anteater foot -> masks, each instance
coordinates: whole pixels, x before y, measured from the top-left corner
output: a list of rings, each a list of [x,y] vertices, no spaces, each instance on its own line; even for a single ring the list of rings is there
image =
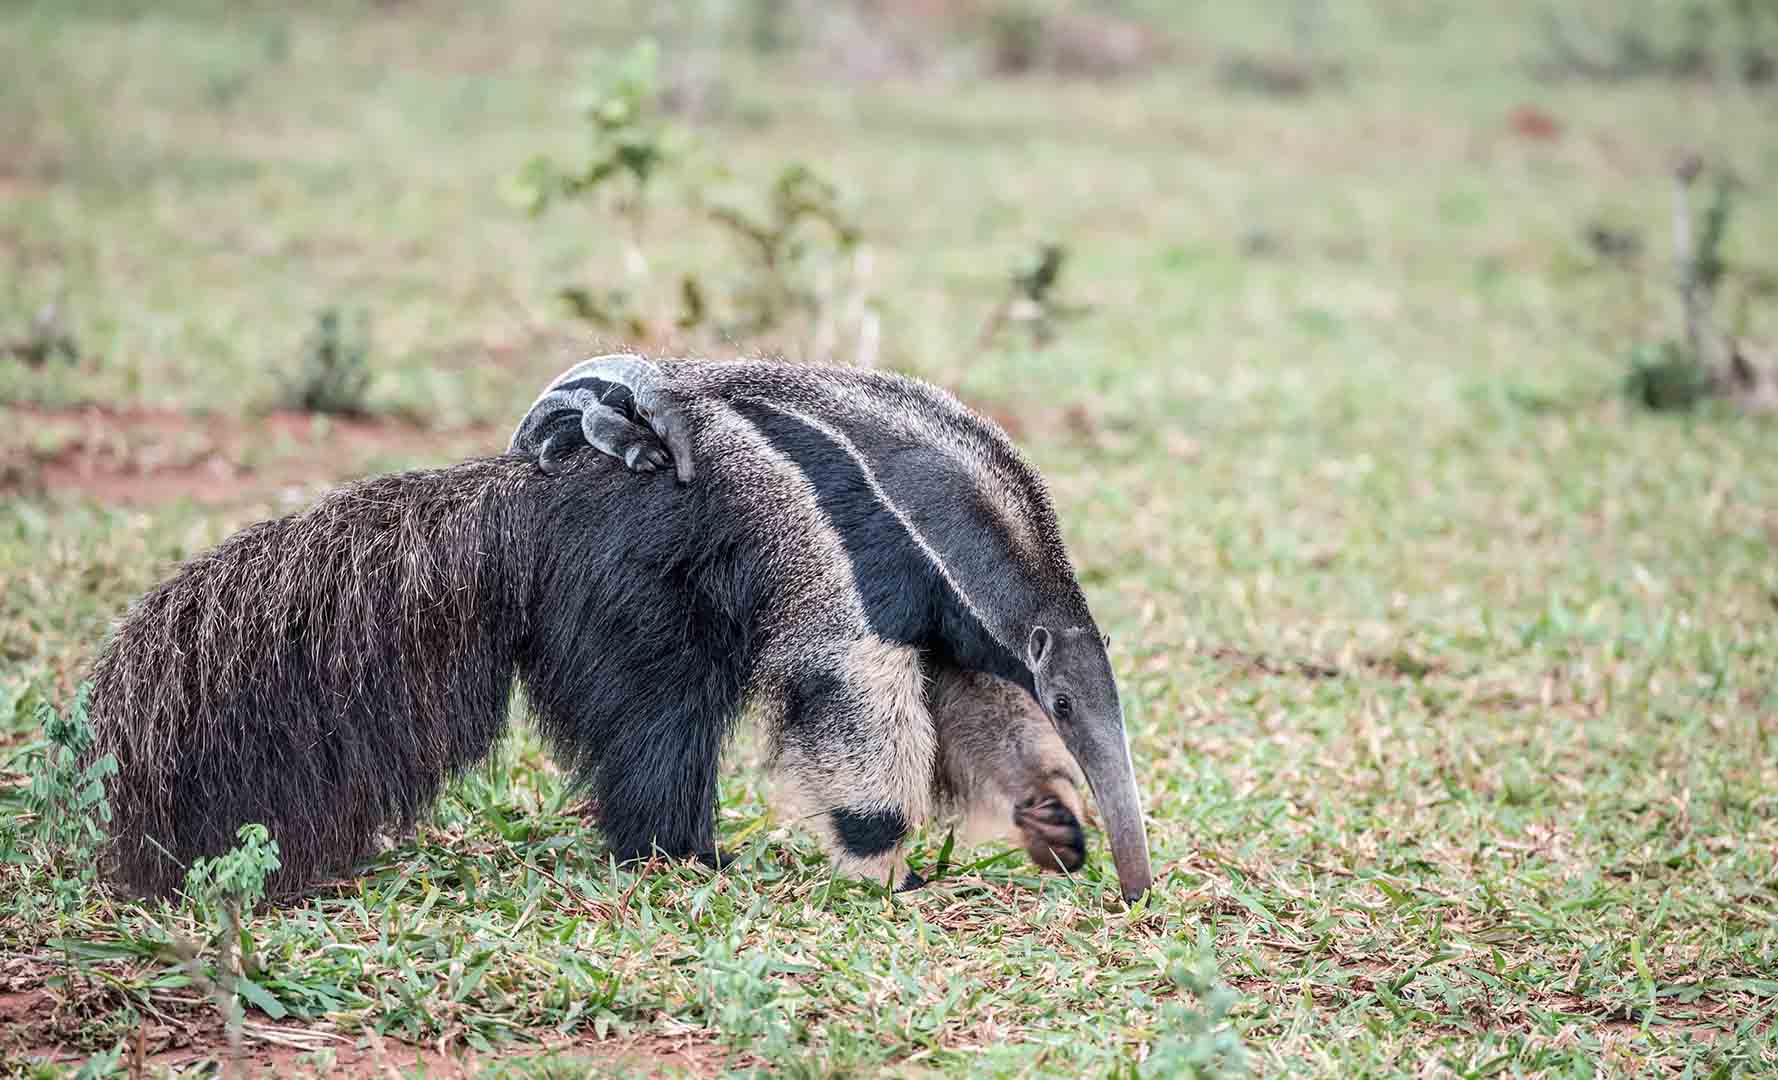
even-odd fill
[[[1025,801],[1015,808],[1014,821],[1025,840],[1025,849],[1034,862],[1042,868],[1055,871],[1075,871],[1085,863],[1086,843],[1084,833],[1074,813],[1056,797],[1049,796]]]
[[[901,883],[894,891],[898,893],[912,891],[924,887],[927,883],[925,878],[910,869],[903,878]]]

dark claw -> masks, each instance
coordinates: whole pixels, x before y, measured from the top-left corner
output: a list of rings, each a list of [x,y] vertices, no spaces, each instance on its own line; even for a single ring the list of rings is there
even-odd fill
[[[652,472],[666,465],[670,460],[665,450],[659,447],[639,443],[633,445],[625,452],[624,459],[628,468],[636,472]]]
[[[678,481],[682,484],[690,483],[695,476],[695,472],[689,439],[681,426],[663,423],[656,430],[666,445],[670,458],[675,465]]]
[[[1025,847],[1033,862],[1044,869],[1074,871],[1084,864],[1086,855],[1085,836],[1077,818],[1061,801],[1052,796],[1024,801],[1015,809],[1014,822],[1025,838]]]
[[[1064,827],[1075,823],[1073,814],[1057,799],[1051,797],[1021,808],[1021,813],[1034,822],[1044,825]]]
[[[900,884],[894,891],[898,893],[912,891],[924,887],[927,883],[925,878],[910,869],[905,876]]]

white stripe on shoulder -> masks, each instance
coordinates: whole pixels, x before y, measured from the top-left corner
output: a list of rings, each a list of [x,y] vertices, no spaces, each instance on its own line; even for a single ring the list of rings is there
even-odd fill
[[[769,409],[812,428],[834,441],[851,457],[860,470],[875,497],[891,512],[957,596],[962,604],[998,644],[1018,655],[1023,654],[1009,643],[1008,635],[979,608],[962,584],[954,577],[940,554],[923,535],[906,513],[894,502],[878,480],[867,459],[844,433],[815,417],[788,406],[761,398],[748,398],[750,403]]]

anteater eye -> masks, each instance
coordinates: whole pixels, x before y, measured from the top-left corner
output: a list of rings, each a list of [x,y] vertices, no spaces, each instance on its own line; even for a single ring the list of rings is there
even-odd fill
[[[1053,711],[1056,718],[1060,720],[1070,719],[1073,710],[1072,701],[1067,695],[1057,695],[1053,707]]]

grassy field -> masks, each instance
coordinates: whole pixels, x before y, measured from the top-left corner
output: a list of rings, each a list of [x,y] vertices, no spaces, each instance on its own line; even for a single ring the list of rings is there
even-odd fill
[[[1725,290],[1752,341],[1778,346],[1778,95],[1721,80],[1538,80],[1542,5],[1373,2],[1330,6],[1313,42],[1346,76],[1297,96],[1244,92],[1218,77],[1232,51],[1285,48],[1295,5],[1126,4],[1177,44],[1169,60],[1118,79],[990,78],[941,49],[894,77],[863,80],[842,55],[754,52],[735,13],[719,70],[730,108],[686,130],[746,184],[803,161],[839,186],[871,249],[882,364],[943,383],[1002,419],[1046,474],[1120,678],[1148,812],[1158,890],[1127,912],[1101,844],[1076,878],[1037,874],[1018,853],[981,847],[923,892],[898,896],[833,880],[810,838],[771,819],[747,743],[733,756],[718,818],[736,868],[610,868],[557,770],[523,732],[491,767],[455,784],[416,839],[318,898],[247,921],[256,987],[244,1017],[247,1062],[275,1072],[559,1075],[772,1070],[801,1074],[1470,1076],[1756,1075],[1778,1065],[1778,425],[1731,409],[1651,414],[1617,393],[1633,346],[1677,332],[1670,222],[1675,155],[1693,149],[1740,178]],[[564,283],[621,284],[621,225],[587,206],[526,218],[510,180],[533,153],[573,158],[585,141],[573,94],[651,27],[671,62],[698,16],[644,16],[649,5],[424,1],[301,4],[0,3],[0,341],[22,341],[51,302],[78,359],[0,356],[0,909],[0,1075],[90,1072],[212,1069],[227,1054],[220,1011],[176,952],[207,933],[190,907],[144,907],[89,888],[58,900],[55,851],[27,810],[40,700],[66,703],[113,616],[184,557],[341,479],[495,451],[539,386],[570,361],[623,338],[573,323],[553,298]],[[369,312],[374,380],[363,419],[311,418],[280,407],[317,313],[332,304]],[[1010,273],[1043,242],[1067,246],[1061,294],[1088,309],[1041,349],[1016,332],[977,344]],[[646,252],[659,278],[730,270],[735,258],[669,198],[649,224]],[[647,342],[719,355],[787,345],[692,334]],[[1603,258],[1585,239],[1595,223],[1641,235],[1640,258]],[[928,829],[914,860],[934,864],[945,834]]]

